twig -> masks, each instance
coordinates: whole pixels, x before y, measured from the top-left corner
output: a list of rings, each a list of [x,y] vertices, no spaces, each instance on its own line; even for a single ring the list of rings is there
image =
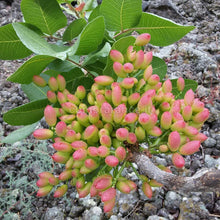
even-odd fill
[[[88,75],[92,76],[92,78],[96,77],[86,68],[80,64],[68,58],[66,60],[70,62],[83,69],[87,72]]]

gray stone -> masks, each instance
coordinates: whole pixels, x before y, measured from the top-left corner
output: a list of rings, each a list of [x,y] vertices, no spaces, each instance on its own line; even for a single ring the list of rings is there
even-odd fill
[[[164,205],[170,213],[175,213],[179,208],[179,206],[182,200],[182,197],[178,194],[176,192],[170,191],[166,194]]]
[[[216,160],[212,157],[209,155],[205,155],[205,163],[206,167],[210,168],[215,167],[216,163]]]
[[[218,200],[215,204],[214,209],[213,211],[215,212],[213,213],[220,214],[220,200]]]
[[[169,220],[166,218],[155,215],[151,215],[153,216],[150,216],[146,219],[149,220]]]
[[[150,203],[145,203],[143,208],[143,212],[145,216],[156,215],[157,211],[157,207]]]
[[[43,219],[46,220],[64,220],[64,213],[60,212],[62,211],[56,207],[52,207],[54,208],[49,208],[47,209]]]
[[[103,213],[101,208],[96,206],[94,208],[93,206],[90,210],[86,210],[83,214],[83,219],[85,220],[89,220],[87,219],[92,220],[101,220],[103,216]]]
[[[94,200],[96,199],[90,198],[89,194],[88,196],[84,198],[80,198],[79,201],[79,203],[83,206],[87,208],[90,208],[97,205],[97,202]]]
[[[204,203],[206,208],[211,212],[212,212],[214,205],[214,193],[212,192],[205,192],[201,194],[201,199],[203,203]]]
[[[208,137],[206,141],[204,141],[203,145],[206,147],[210,148],[215,147],[217,142],[216,141],[214,138]]]
[[[192,220],[209,219],[209,212],[206,208],[203,202],[195,201],[194,202],[192,198],[184,198],[180,205],[180,212],[178,220],[179,219],[184,219],[188,220],[188,219]]]
[[[80,206],[74,206],[76,205],[72,206],[70,212],[69,213],[69,217],[77,217],[84,211],[84,207]]]

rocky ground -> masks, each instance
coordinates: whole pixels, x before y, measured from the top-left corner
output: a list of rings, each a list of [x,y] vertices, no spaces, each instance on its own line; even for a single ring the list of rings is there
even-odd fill
[[[26,141],[14,143],[11,147],[0,144],[0,219],[23,219],[27,220],[36,219],[50,220],[93,219],[108,219],[115,220],[119,219],[178,220],[220,219],[220,196],[218,192],[192,193],[184,195],[161,188],[155,188],[153,199],[147,199],[140,190],[129,195],[119,194],[116,206],[110,216],[103,214],[101,200],[87,198],[79,199],[74,188],[70,189],[65,197],[61,199],[55,199],[51,196],[44,198],[36,198],[35,185],[39,171],[44,168],[53,166],[48,155],[43,156],[49,147],[44,144],[35,141],[30,138]],[[143,2],[143,10],[165,17],[185,25],[193,25],[197,28],[175,44],[164,48],[154,47],[154,54],[164,59],[168,65],[168,73],[170,77],[182,76],[185,78],[198,80],[199,85],[197,91],[197,96],[206,103],[206,107],[210,110],[211,115],[203,130],[209,138],[204,142],[202,151],[192,156],[186,158],[186,168],[178,175],[191,175],[202,168],[207,167],[215,167],[220,170],[220,101],[219,97],[220,77],[219,67],[220,61],[220,0],[152,0]],[[22,64],[23,60],[16,61],[0,61],[0,139],[15,129],[2,121],[2,114],[10,109],[28,102],[26,97],[18,85],[6,81],[7,77],[11,74]],[[22,20],[20,9],[20,1],[0,1],[0,26],[5,25],[9,23]],[[166,165],[171,165],[170,157],[159,156],[153,158],[155,162]],[[135,174],[128,171],[123,174],[128,176],[138,184]],[[41,158],[37,153],[41,152]],[[55,167],[58,171],[61,167]],[[6,150],[6,148],[14,150]]]

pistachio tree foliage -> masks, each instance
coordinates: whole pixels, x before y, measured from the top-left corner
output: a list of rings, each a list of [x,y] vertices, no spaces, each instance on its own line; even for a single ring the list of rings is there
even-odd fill
[[[50,138],[53,142],[52,146],[56,151],[51,158],[58,163],[64,164],[64,171],[57,175],[46,171],[39,174],[37,184],[39,188],[37,196],[45,196],[53,190],[54,197],[61,197],[67,192],[68,184],[75,186],[80,197],[91,196],[101,196],[105,212],[111,211],[115,204],[117,190],[127,194],[137,189],[136,184],[122,176],[122,172],[125,167],[131,166],[138,177],[142,182],[142,189],[147,197],[152,198],[152,187],[159,187],[163,185],[148,176],[140,175],[132,164],[132,156],[134,152],[153,154],[171,154],[173,164],[177,169],[185,166],[184,156],[193,154],[199,150],[201,144],[207,137],[199,131],[209,115],[209,111],[205,108],[203,103],[194,97],[194,92],[197,86],[196,82],[180,78],[172,80],[165,79],[167,68],[165,62],[156,56],[149,50],[148,43],[157,46],[167,46],[177,41],[194,28],[193,26],[183,26],[166,19],[142,11],[142,0],[103,0],[99,6],[94,0],[78,1],[78,5],[72,6],[70,0],[21,0],[21,9],[25,22],[13,23],[0,27],[0,58],[8,60],[19,59],[31,56],[17,71],[8,78],[9,81],[22,84],[22,88],[30,100],[29,103],[13,109],[4,114],[4,121],[12,125],[25,125],[21,128],[2,140],[6,143],[12,143],[25,137],[33,132],[34,137],[42,140]],[[44,116],[49,127],[35,130],[38,122]],[[169,168],[159,165],[159,169],[171,172]],[[147,148],[142,148],[141,143],[146,143]],[[67,22],[66,14],[72,19]]]

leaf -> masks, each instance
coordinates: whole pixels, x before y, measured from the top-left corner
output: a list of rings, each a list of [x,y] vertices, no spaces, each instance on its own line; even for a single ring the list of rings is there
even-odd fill
[[[70,41],[79,35],[83,29],[86,25],[87,23],[85,19],[84,18],[80,18],[80,19],[75,20],[68,26],[63,35],[63,41]]]
[[[164,80],[163,79],[165,76],[167,72],[167,66],[164,60],[160,59],[159,57],[153,56],[153,59],[151,65],[152,63],[153,70],[153,74],[156,74],[160,76],[160,80]]]
[[[194,26],[185,26],[177,24],[167,19],[149,13],[145,13],[143,12],[139,23],[135,29],[140,33],[147,33],[151,34],[151,39],[150,43],[153,45],[160,46],[166,46],[171,44],[177,41],[187,34],[189,32],[195,28]]]
[[[65,16],[60,8],[60,7],[56,0],[22,0],[21,3],[21,10],[23,14],[24,18],[26,22],[31,24],[34,25],[40,29],[45,33],[51,35],[57,31],[58,30],[66,26],[67,22],[66,16]]]
[[[125,37],[120,39],[113,44],[112,49],[118,50],[119,51],[123,54],[125,54],[129,45],[133,45],[136,39],[132,36],[127,36],[129,37]],[[103,75],[107,75],[111,76],[116,79],[117,77],[113,70],[113,62],[110,58],[110,56],[108,56],[107,61],[107,63],[105,69],[103,71]]]
[[[89,22],[96,18],[96,17],[100,16],[100,6],[102,5],[98,5],[95,9],[93,9],[88,19]]]
[[[191,89],[195,92],[197,88],[198,84],[196,81],[188,79],[184,79],[185,81],[185,87],[183,91],[181,92],[178,91],[177,86],[177,79],[173,79],[171,80],[172,84],[172,92],[175,96],[175,99],[183,99],[184,97],[186,92],[190,89]]]
[[[80,77],[75,80],[74,81],[73,85],[72,86],[72,90],[70,91],[76,91],[76,88],[81,85],[83,85],[87,91],[90,91],[91,87],[94,82],[93,78],[91,77],[84,76]]]
[[[91,54],[86,57],[83,63],[83,65],[88,65],[93,63],[104,57],[107,57],[110,51],[111,47],[109,43],[105,43],[104,47],[101,49],[96,53]]]
[[[28,125],[14,131],[11,133],[1,141],[3,142],[1,143],[12,144],[25,138],[31,134],[35,129],[38,124],[38,122],[30,125]]]
[[[73,63],[67,60],[62,61],[62,60],[57,59],[55,60],[51,63],[49,64],[49,68],[55,70],[62,72],[67,72],[76,67],[77,66]],[[70,58],[73,59],[77,64],[79,61],[80,57],[78,56],[74,56]]]
[[[35,32],[27,27],[23,25],[18,23],[14,23],[13,26],[15,30],[16,33],[24,45],[29,49],[35,53],[39,55],[46,55],[58,58],[64,60],[66,59],[66,56],[67,50],[63,50],[63,49],[56,45],[51,45],[44,39]]]
[[[39,100],[31,102],[10,110],[3,115],[3,120],[7,123],[11,125],[27,125],[32,124],[36,122],[42,118],[44,114],[44,110],[47,104],[48,104],[48,100],[46,99],[42,100]]]
[[[18,37],[16,33],[13,28],[12,24],[10,24],[0,27],[0,59],[7,60],[21,59],[26,57],[32,54],[32,50],[31,52],[28,48],[27,49]]]
[[[135,0],[137,1],[131,0],[103,0],[100,9],[100,13],[104,16],[107,29],[111,31],[121,31],[128,28],[131,28],[138,24],[142,11],[142,1],[140,0]]]
[[[29,83],[31,84],[22,84],[21,87],[25,94],[27,95],[31,102],[32,101],[44,99],[47,99],[47,92],[49,89],[49,87],[48,86],[44,87],[40,87],[33,83]]]
[[[32,82],[32,79],[34,75],[38,75],[45,69],[48,64],[52,62],[55,58],[50,56],[42,55],[36,55],[27,61],[12,75],[8,78],[9,81],[24,84],[28,84]]]
[[[97,49],[98,47],[102,42],[104,36],[105,28],[104,18],[101,16],[99,16],[86,25],[80,35],[76,43],[78,46],[75,53],[77,55],[84,55],[88,54],[93,51]]]

